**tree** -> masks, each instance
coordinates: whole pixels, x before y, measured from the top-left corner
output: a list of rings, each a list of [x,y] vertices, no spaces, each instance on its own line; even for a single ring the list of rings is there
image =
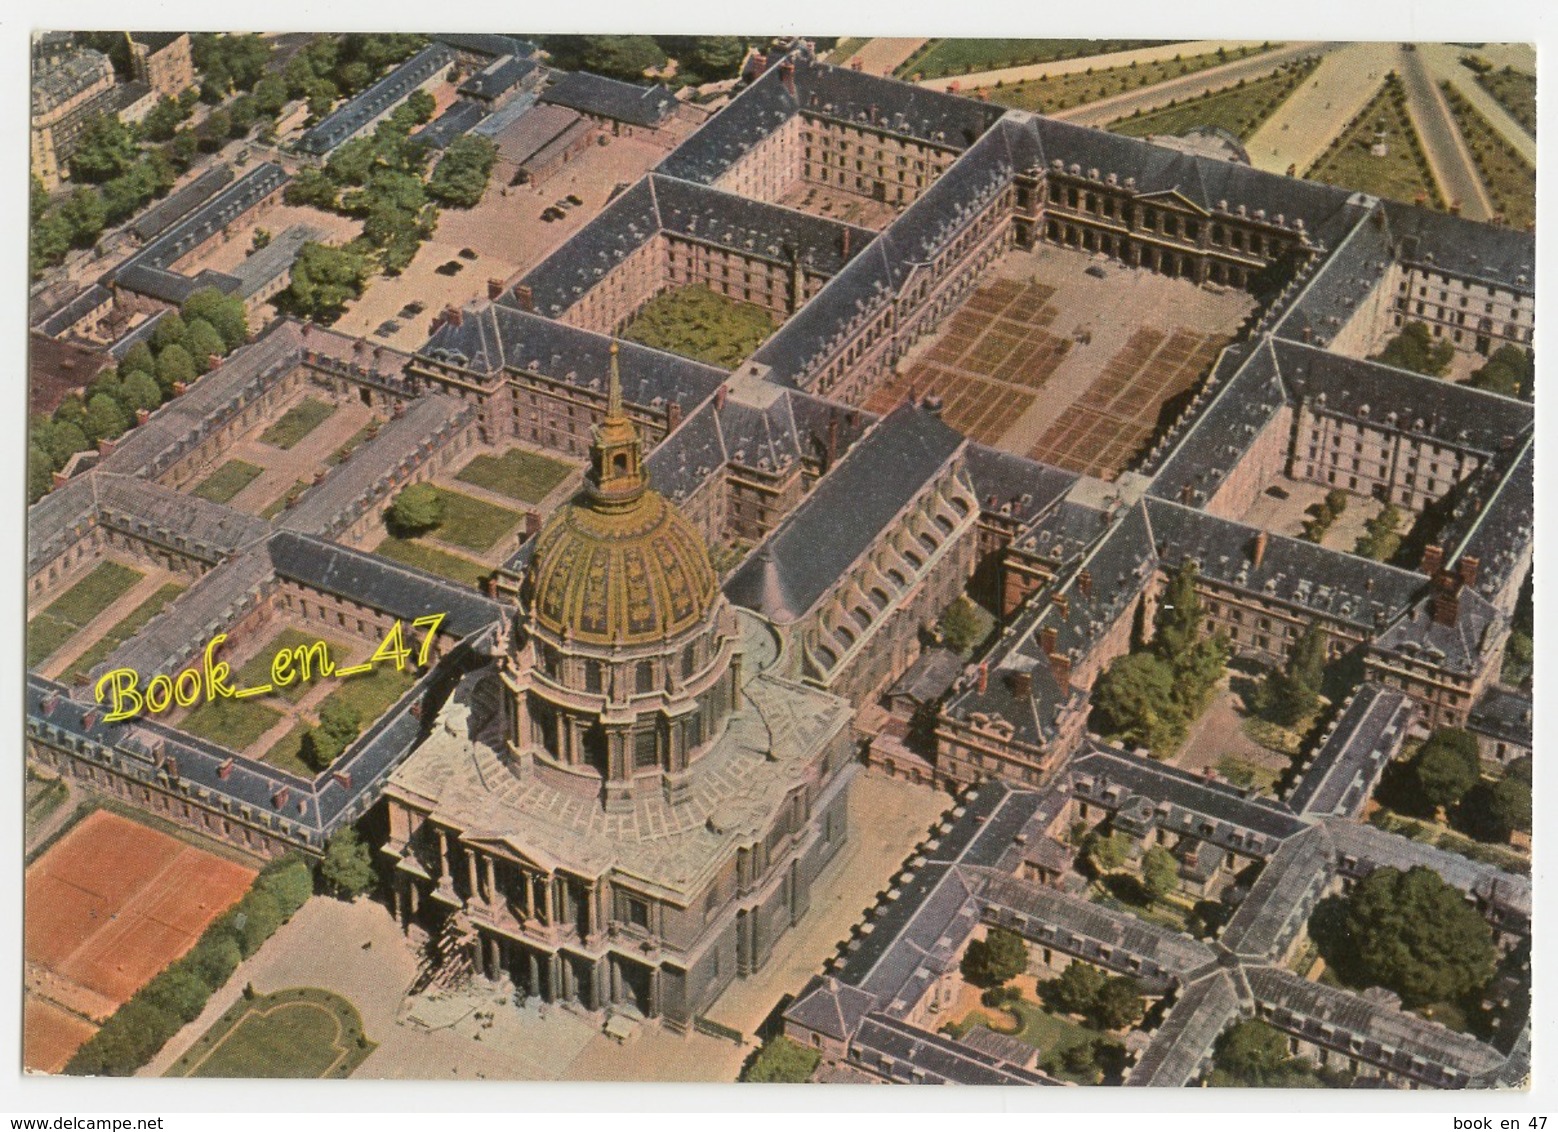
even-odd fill
[[[1377,515],[1365,523],[1365,534],[1359,537],[1354,549],[1354,554],[1380,561],[1387,561],[1395,555],[1401,544],[1399,529],[1403,520],[1403,513],[1393,504],[1387,503]]]
[[[262,115],[276,116],[288,101],[288,93],[285,81],[278,75],[267,75],[256,83],[253,92],[256,108]]]
[[[1150,743],[1154,750],[1161,752],[1179,741],[1184,724],[1203,710],[1226,668],[1227,641],[1220,633],[1204,638],[1201,633],[1203,612],[1195,584],[1197,573],[1194,563],[1186,558],[1174,572],[1160,600],[1156,617],[1153,650],[1171,669],[1170,696],[1179,717],[1169,742]]]
[[[156,359],[149,345],[144,341],[138,341],[132,345],[119,365],[121,374],[127,374],[132,371],[140,371],[154,376],[156,372]]]
[[[339,190],[336,182],[322,169],[304,168],[286,186],[283,196],[287,204],[311,206],[327,210],[337,208]]]
[[[1497,843],[1507,842],[1515,831],[1529,831],[1532,827],[1531,784],[1507,773],[1504,778],[1493,784],[1480,782],[1471,788],[1462,799],[1457,814],[1457,825],[1479,840]]]
[[[273,862],[262,871],[256,882],[256,887],[267,892],[275,899],[284,921],[290,919],[314,893],[314,878],[309,863],[301,856],[289,853]]]
[[[1179,882],[1179,868],[1177,862],[1168,850],[1160,846],[1153,846],[1146,851],[1143,860],[1143,886],[1150,897],[1156,901],[1177,890]]]
[[[166,396],[172,396],[176,382],[187,386],[194,381],[197,375],[193,360],[187,349],[181,345],[171,344],[160,351],[157,360],[157,381]]]
[[[27,487],[29,504],[35,502],[51,490],[53,483],[53,473],[58,466],[48,452],[37,444],[29,444],[27,460]]]
[[[1274,722],[1286,726],[1292,726],[1306,719],[1316,711],[1319,705],[1328,648],[1328,633],[1311,623],[1294,644],[1284,668],[1272,670],[1257,690],[1254,707],[1259,713]]]
[[[1196,568],[1189,559],[1184,559],[1171,576],[1158,605],[1153,642],[1155,653],[1172,664],[1189,651],[1200,637],[1200,628],[1203,616],[1199,598],[1195,588]]]
[[[1454,347],[1445,340],[1435,341],[1426,322],[1408,322],[1396,337],[1390,340],[1382,351],[1374,360],[1429,376],[1441,376],[1454,355]]]
[[[444,503],[442,495],[436,487],[428,482],[409,485],[395,497],[388,514],[388,523],[393,533],[410,536],[424,533],[439,526],[444,517]]]
[[[252,957],[280,926],[283,920],[279,904],[271,894],[263,890],[256,889],[251,891],[241,903],[233,921],[240,949],[245,958]]]
[[[249,330],[244,302],[236,296],[225,295],[215,288],[202,288],[191,293],[181,308],[182,317],[190,324],[197,320],[203,321],[218,333],[225,347],[219,353],[226,353],[247,342]]]
[[[207,986],[214,990],[224,985],[243,959],[236,936],[230,931],[207,932],[189,953],[188,960],[193,970]]]
[[[136,369],[125,375],[120,386],[121,393],[119,399],[126,409],[133,413],[138,410],[153,410],[163,402],[162,392],[156,380],[151,376]]]
[[[206,983],[192,966],[186,963],[176,963],[159,974],[144,988],[142,995],[149,1001],[187,1024],[199,1016],[214,989]]]
[[[966,656],[982,639],[986,631],[986,627],[979,615],[974,603],[961,594],[942,614],[940,628],[943,640],[948,647]]]
[[[1506,344],[1493,353],[1487,362],[1470,376],[1466,383],[1472,387],[1513,397],[1527,395],[1531,392],[1534,373],[1533,361],[1529,353],[1512,344]]]
[[[319,714],[320,724],[304,734],[300,746],[300,754],[304,761],[316,771],[327,769],[361,731],[361,720],[355,709],[335,701],[327,700]]]
[[[352,826],[344,826],[328,840],[320,868],[320,879],[326,889],[341,899],[350,900],[368,891],[375,882],[375,874],[369,848]]]
[[[689,50],[678,54],[678,61],[681,66],[679,73],[691,72],[692,76],[705,82],[735,77],[746,54],[746,41],[740,37],[730,36],[693,36]]]
[[[1046,1002],[1062,1013],[1084,1015],[1089,1012],[1106,981],[1106,977],[1099,969],[1081,961],[1073,961],[1055,978],[1048,981],[1045,985],[1044,991]]]
[[[541,43],[558,67],[565,70],[582,69],[630,82],[642,80],[647,69],[662,67],[666,61],[665,53],[652,37],[644,36],[611,36],[556,35],[543,37]]]
[[[346,304],[360,295],[372,267],[365,256],[352,246],[337,248],[306,242],[294,264],[290,286],[280,297],[282,305],[291,312],[314,321],[328,324],[343,312]]]
[[[744,1081],[758,1083],[798,1084],[807,1082],[820,1060],[820,1054],[784,1036],[777,1036],[765,1043],[744,1075]]]
[[[424,124],[431,120],[436,110],[436,101],[432,95],[425,90],[416,89],[407,99],[404,105],[413,122],[417,124]]]
[[[1107,979],[1096,995],[1088,1014],[1091,1021],[1100,1028],[1108,1030],[1121,1029],[1132,1025],[1141,1019],[1145,1011],[1140,985],[1134,979],[1122,976]]]
[[[1457,1001],[1484,988],[1494,975],[1497,953],[1490,928],[1462,894],[1428,867],[1416,866],[1405,872],[1387,867],[1378,868],[1356,886],[1346,906],[1342,932],[1325,932],[1314,935],[1329,963],[1356,974],[1362,981],[1396,991],[1408,1008],[1435,1002]]]
[[[1170,665],[1151,652],[1138,652],[1120,657],[1098,678],[1092,699],[1093,726],[1100,732],[1136,746],[1146,746],[1162,754],[1171,750],[1183,735],[1184,718],[1174,696],[1174,674]]]
[[[144,139],[154,142],[164,142],[172,139],[178,126],[190,117],[190,110],[177,99],[164,95],[153,109],[149,111],[141,123],[141,134]]]
[[[1214,1056],[1215,1065],[1235,1079],[1235,1083],[1251,1087],[1264,1087],[1277,1084],[1286,1073],[1290,1060],[1286,1038],[1270,1024],[1258,1019],[1244,1019],[1236,1023],[1217,1039]]]
[[[1095,830],[1086,837],[1082,847],[1085,858],[1094,873],[1101,876],[1116,871],[1124,865],[1129,850],[1130,840],[1124,833],[1115,832],[1105,835]]]
[[[90,445],[85,434],[78,425],[68,420],[52,420],[40,423],[45,426],[37,434],[37,442],[48,454],[56,468],[62,466],[77,452],[87,449]]]
[[[80,133],[76,149],[68,161],[73,179],[96,184],[102,184],[127,172],[136,163],[138,148],[131,130],[111,114],[99,114],[88,121]]]
[[[972,940],[966,950],[961,965],[962,974],[969,982],[988,987],[999,987],[1026,971],[1028,962],[1027,945],[1020,934],[1002,927],[991,927],[984,940]]]
[[[89,399],[87,407],[86,433],[93,441],[116,438],[125,432],[129,426],[129,418],[124,409],[115,398],[105,393],[98,393]]]
[[[450,207],[471,208],[480,202],[488,184],[490,173],[497,156],[496,146],[488,139],[466,134],[452,142],[439,162],[427,184],[428,193],[436,200]]]
[[[1404,777],[1410,798],[1419,813],[1430,814],[1439,806],[1447,809],[1455,805],[1480,777],[1479,753],[1475,737],[1463,729],[1442,729],[1432,734],[1408,763]]]
[[[153,350],[159,353],[167,347],[174,344],[183,345],[187,336],[187,327],[181,315],[175,311],[169,311],[160,318],[153,329],[150,340]]]
[[[103,196],[96,188],[82,187],[73,191],[70,197],[61,205],[59,213],[61,219],[69,225],[72,244],[81,247],[89,247],[94,244],[106,225],[107,211]]]
[[[210,360],[213,356],[219,358],[227,353],[228,349],[223,338],[210,323],[203,319],[193,319],[187,325],[185,346],[197,371],[202,374],[210,368],[211,364]]]

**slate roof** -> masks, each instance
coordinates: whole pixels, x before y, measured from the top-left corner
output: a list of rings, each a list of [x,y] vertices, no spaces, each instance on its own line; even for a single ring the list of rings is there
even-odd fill
[[[1280,336],[1322,347],[1329,345],[1338,331],[1356,316],[1358,307],[1368,302],[1374,290],[1382,285],[1386,274],[1395,259],[1385,210],[1377,204],[1364,220],[1356,225],[1311,276],[1277,322],[1274,332]]]
[[[284,530],[272,533],[266,545],[276,576],[371,607],[408,622],[418,617],[439,613],[448,614],[439,632],[463,638],[480,631],[508,615],[505,605],[469,589],[424,571],[307,535]]]
[[[1476,1075],[1496,1070],[1506,1060],[1496,1050],[1470,1036],[1350,992],[1306,980],[1283,969],[1260,967],[1245,971],[1256,1000],[1268,1009],[1263,1014],[1271,1024],[1318,1044],[1345,1049],[1354,1056],[1397,1073],[1439,1087],[1465,1087]]]
[[[1304,762],[1301,775],[1286,801],[1296,813],[1357,817],[1375,788],[1386,764],[1398,753],[1416,709],[1416,703],[1399,691],[1372,682],[1363,684],[1345,703],[1341,712],[1329,725],[1316,750]]]
[[[454,140],[471,130],[486,119],[490,112],[488,108],[476,102],[459,100],[449,106],[443,113],[413,134],[412,139],[440,150],[447,148]]]
[[[1428,664],[1470,679],[1481,670],[1494,639],[1508,619],[1473,587],[1461,587],[1456,602],[1456,616],[1453,624],[1441,624],[1433,615],[1434,597],[1425,597],[1407,609],[1371,642],[1371,649],[1403,658],[1407,663]]]
[[[500,58],[462,83],[458,89],[460,95],[485,101],[495,100],[522,84],[538,70],[538,64],[531,59],[509,55]]]
[[[1353,878],[1363,878],[1382,866],[1404,871],[1417,866],[1429,868],[1449,884],[1472,896],[1529,918],[1531,910],[1531,882],[1529,877],[1506,872],[1490,865],[1382,830],[1374,826],[1340,819],[1326,819],[1325,824],[1335,845],[1340,871]]]
[[[643,127],[653,127],[662,123],[675,107],[676,98],[662,83],[645,87],[582,71],[564,73],[541,96],[542,101],[564,106],[588,115],[606,118]]]
[[[274,237],[265,247],[249,255],[230,272],[239,284],[237,295],[248,299],[291,270],[305,243],[321,240],[326,234],[325,230],[304,224],[297,224],[290,227]]]
[[[1402,261],[1418,268],[1484,282],[1525,297],[1534,295],[1535,238],[1532,233],[1474,221],[1429,209],[1386,200],[1383,204]]]
[[[905,404],[883,418],[783,521],[765,541],[761,550],[746,560],[725,582],[725,595],[733,602],[755,610],[784,625],[802,618],[872,544],[900,511],[954,458],[964,443],[962,436],[931,413]]]
[[[82,289],[66,303],[31,324],[32,328],[53,339],[67,332],[77,323],[99,308],[112,301],[112,292],[101,284],[95,283]]]
[[[1335,873],[1331,841],[1324,827],[1307,828],[1284,841],[1263,866],[1252,887],[1219,936],[1220,945],[1245,960],[1278,960],[1304,927]]]
[[[851,1051],[851,1057],[870,1070],[896,1083],[982,1085],[1059,1085],[1060,1081],[969,1045],[878,1013],[867,1018],[856,1035]]]
[[[971,442],[966,449],[966,464],[969,476],[984,511],[1007,518],[1021,527],[1026,527],[1064,495],[1079,478],[1077,473]]]
[[[1202,1066],[1211,1055],[1217,1038],[1240,1014],[1240,1001],[1233,979],[1227,972],[1218,970],[1206,975],[1182,990],[1153,1036],[1150,1044],[1130,1070],[1125,1085],[1132,1087],[1185,1087],[1195,1080]]]
[[[509,367],[600,394],[604,402],[612,338],[501,304],[487,303],[463,311],[460,325],[445,323],[417,353],[437,363],[457,366],[480,375],[494,375]],[[626,402],[655,410],[674,402],[689,410],[711,395],[726,376],[725,371],[678,355],[619,340],[619,368]]]
[[[309,154],[324,156],[390,112],[425,82],[454,61],[454,52],[444,44],[434,43],[424,48],[330,114],[304,133],[297,143],[297,148]]]
[[[1198,577],[1247,593],[1265,602],[1288,605],[1303,615],[1319,613],[1372,634],[1412,604],[1428,581],[1423,575],[1351,555],[1340,554],[1303,540],[1268,533],[1260,566],[1253,562],[1254,531],[1249,527],[1180,505],[1149,497],[1145,502],[1163,569],[1171,572],[1187,557],[1198,562]]]
[[[193,291],[210,285],[229,295],[239,290],[241,283],[235,276],[207,269],[192,278],[170,270],[171,265],[194,249],[220,234],[233,220],[292,179],[280,165],[264,161],[163,230],[153,240],[104,277],[104,282],[179,306]]]
[[[1512,572],[1529,562],[1535,514],[1534,481],[1535,457],[1533,428],[1515,455],[1503,454],[1476,472],[1439,534],[1439,540],[1446,550],[1446,562],[1457,563],[1465,556],[1477,557],[1479,565],[1474,589],[1491,600],[1512,578]]]
[[[1281,376],[1295,399],[1310,400],[1314,409],[1369,422],[1370,427],[1392,429],[1430,442],[1489,455],[1515,443],[1533,422],[1530,403],[1370,361],[1346,357],[1294,342],[1275,340],[1271,343]]]
[[[461,51],[497,58],[502,56],[533,57],[537,49],[535,44],[525,39],[510,34],[490,33],[451,33],[431,33],[429,38]]]
[[[1532,740],[1532,719],[1533,703],[1530,695],[1495,685],[1489,687],[1473,707],[1468,718],[1467,729],[1500,740],[1530,748]]]

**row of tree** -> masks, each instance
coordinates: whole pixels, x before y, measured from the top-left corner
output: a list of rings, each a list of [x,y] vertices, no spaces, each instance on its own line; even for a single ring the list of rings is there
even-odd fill
[[[242,301],[207,287],[191,294],[180,310],[162,316],[148,340],[134,344],[117,367],[106,370],[82,393],[69,394],[49,418],[33,418],[29,430],[28,471],[29,502],[34,502],[51,488],[52,473],[62,468],[71,456],[106,439],[116,439],[134,425],[138,410],[152,411],[174,395],[178,386],[189,384],[248,338],[247,316]]]
[[[1379,792],[1397,810],[1432,819],[1445,814],[1452,825],[1476,839],[1496,843],[1506,842],[1514,831],[1529,831],[1532,827],[1531,791],[1532,761],[1529,756],[1513,762],[1496,782],[1483,779],[1477,738],[1463,729],[1442,729],[1433,733],[1407,762],[1393,769]]]
[[[547,51],[555,65],[564,70],[584,70],[630,82],[642,81],[648,72],[660,72],[673,57],[677,64],[675,74],[669,81],[676,85],[696,85],[736,77],[752,39],[746,37],[718,36],[547,35],[539,37],[538,43]]]
[[[1225,670],[1229,644],[1223,633],[1201,634],[1202,607],[1195,589],[1196,568],[1188,559],[1174,572],[1159,602],[1153,637],[1149,647],[1139,647],[1117,660],[1099,678],[1094,688],[1092,726],[1101,733],[1132,745],[1147,747],[1159,758],[1168,755],[1183,741],[1189,725],[1206,707]]]

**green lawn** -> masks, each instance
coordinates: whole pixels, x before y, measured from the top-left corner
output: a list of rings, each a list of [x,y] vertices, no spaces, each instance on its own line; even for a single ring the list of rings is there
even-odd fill
[[[88,674],[92,668],[103,660],[118,646],[138,632],[160,612],[166,604],[183,592],[186,586],[171,582],[164,585],[135,611],[131,613],[114,626],[98,641],[81,655],[64,673],[63,678],[67,683]]]
[[[1536,171],[1448,81],[1440,85],[1457,128],[1464,138],[1492,204],[1494,215],[1501,215],[1511,227],[1524,228],[1534,223],[1536,208]]]
[[[456,479],[502,494],[523,503],[539,503],[573,472],[572,465],[515,446],[498,457],[485,454],[476,455],[457,475]]]
[[[301,745],[304,735],[311,729],[307,721],[299,719],[283,737],[261,756],[262,761],[280,770],[290,772],[311,781],[319,773],[306,763],[301,756]]]
[[[27,662],[30,668],[40,663],[55,652],[81,629],[131,589],[145,576],[142,572],[111,561],[105,561],[96,566],[90,573],[29,621],[27,632]]]
[[[255,699],[220,699],[203,701],[190,711],[178,725],[181,729],[240,753],[283,718],[281,713]],[[244,686],[235,681],[235,686]]]
[[[271,682],[272,661],[276,653],[312,644],[324,639],[331,660],[338,666],[346,665],[348,650],[335,641],[312,632],[304,632],[289,626],[282,630],[236,671],[232,682],[236,688],[245,688]],[[309,682],[298,680],[283,688],[275,689],[273,693],[295,703],[309,693],[320,679],[316,671]]]
[[[1270,793],[1280,776],[1280,772],[1271,768],[1233,754],[1226,754],[1217,763],[1217,773],[1235,785],[1242,787],[1254,787],[1262,793]]]
[[[1102,1032],[1046,1010],[1042,1005],[1025,998],[1008,1005],[1000,1011],[985,1008],[973,1010],[963,1021],[950,1027],[959,1038],[975,1026],[981,1024],[1017,1039],[1039,1050],[1041,1060],[1046,1060],[1052,1054],[1086,1043],[1103,1036]],[[1080,1084],[1094,1084],[1096,1078],[1077,1076],[1061,1071],[1059,1075]],[[1018,1023],[1018,1030],[1012,1031],[1013,1016]]]
[[[354,449],[369,438],[370,434],[376,434],[382,423],[376,416],[366,425],[355,433],[329,456],[325,460],[329,465],[334,466],[344,461]]]
[[[193,494],[212,502],[224,504],[230,501],[254,480],[263,474],[263,468],[236,459],[228,461],[195,488]]]
[[[1391,75],[1373,99],[1303,176],[1346,188],[1409,203],[1421,203],[1442,209],[1443,201],[1427,165],[1420,140],[1406,108],[1405,93],[1398,79]],[[1379,127],[1386,131],[1387,156],[1377,157],[1370,152]]]
[[[1065,59],[1097,56],[1155,46],[1170,41],[1148,40],[949,38],[933,40],[894,71],[897,77],[915,76],[928,79],[1051,62]]]
[[[298,988],[239,1000],[167,1071],[167,1076],[226,1078],[286,1078],[303,1079],[346,1078],[377,1046],[365,1037],[359,1012],[346,998],[318,988]]]
[[[1152,87],[1173,79],[1192,74],[1270,50],[1272,45],[1261,48],[1242,48],[1222,54],[1210,53],[1166,60],[1042,78],[984,89],[992,102],[1020,109],[1049,113],[1088,104],[1132,90]]]
[[[260,441],[284,450],[292,448],[338,410],[335,404],[308,397],[289,410],[261,435]]]
[[[53,813],[68,798],[68,788],[62,779],[46,780],[36,777],[29,766],[26,777],[24,824],[29,836],[32,829]]]
[[[1181,102],[1177,105],[1118,120],[1107,127],[1113,132],[1143,138],[1151,134],[1178,136],[1197,126],[1220,128],[1246,141],[1281,105],[1318,65],[1319,57],[1311,57],[1291,63],[1266,76]]]
[[[450,579],[474,587],[479,587],[481,580],[491,572],[489,568],[467,559],[425,545],[418,541],[402,539],[390,536],[373,549],[373,553]]]
[[[368,672],[341,680],[336,689],[318,706],[321,711],[329,704],[336,703],[346,705],[357,712],[365,731],[412,687],[418,677],[409,664],[405,671],[399,671],[392,666],[381,662]]]
[[[666,290],[645,304],[622,331],[620,337],[727,369],[733,369],[775,331],[772,315],[764,308],[719,294],[702,284]]]
[[[439,488],[438,493],[443,503],[444,515],[442,522],[427,537],[458,549],[486,552],[518,527],[522,517],[519,513],[446,488]]]
[[[260,512],[260,518],[268,520],[273,519],[285,509],[288,499],[299,497],[306,488],[310,486],[310,481],[298,480],[293,485],[285,491]]]
[[[842,65],[855,53],[870,40],[864,37],[846,37],[838,39],[834,47],[828,54],[825,61],[837,65]]]
[[[1507,66],[1502,69],[1477,75],[1476,81],[1534,138],[1536,134],[1536,122],[1537,110],[1535,77]]]

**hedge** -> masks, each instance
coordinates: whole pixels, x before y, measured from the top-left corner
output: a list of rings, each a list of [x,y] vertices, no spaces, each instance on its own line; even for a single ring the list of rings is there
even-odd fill
[[[258,875],[250,889],[233,908],[213,922],[190,951],[167,966],[118,1009],[93,1036],[77,1050],[63,1070],[71,1075],[129,1076],[152,1059],[183,1026],[200,1015],[211,995],[224,986],[242,959],[254,954],[270,935],[302,906],[314,890],[311,863],[296,855],[287,855],[267,865]]]

